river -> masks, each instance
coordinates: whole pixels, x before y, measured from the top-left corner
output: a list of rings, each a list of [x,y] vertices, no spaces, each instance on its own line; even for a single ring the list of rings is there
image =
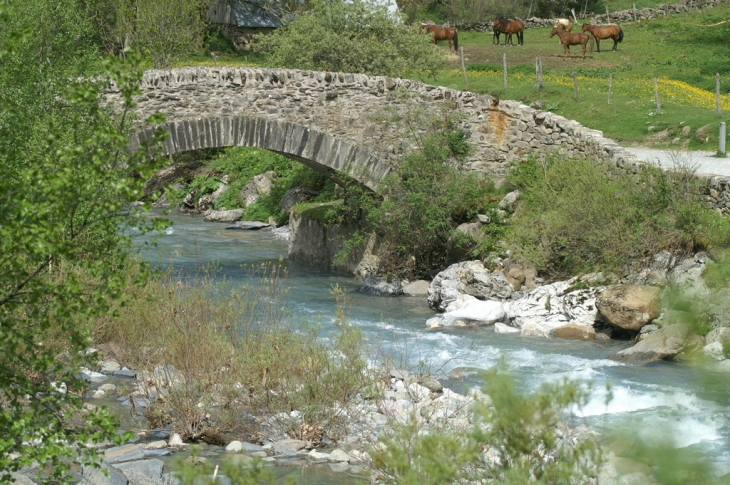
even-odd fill
[[[331,330],[336,304],[329,291],[335,284],[346,290],[350,300],[349,321],[363,330],[372,346],[386,352],[402,367],[423,365],[438,377],[449,377],[446,385],[461,391],[468,387],[479,385],[479,369],[489,369],[504,358],[510,371],[524,390],[537,390],[543,383],[564,378],[579,379],[593,384],[591,401],[573,416],[574,424],[587,424],[605,433],[626,427],[647,443],[662,444],[674,439],[676,447],[698,449],[713,462],[717,474],[730,473],[730,402],[727,388],[707,384],[720,379],[693,366],[673,363],[656,363],[649,365],[618,363],[609,356],[627,346],[626,342],[587,342],[496,334],[491,328],[426,330],[425,322],[432,313],[424,298],[409,297],[389,298],[357,293],[358,283],[352,278],[286,260],[287,243],[276,238],[271,231],[241,231],[225,230],[226,224],[204,222],[201,217],[183,214],[174,210],[166,217],[172,221],[172,226],[157,236],[157,245],[140,245],[142,257],[155,264],[172,264],[192,273],[198,268],[216,262],[220,274],[232,283],[244,282],[250,275],[243,266],[278,261],[281,257],[287,272],[287,284],[291,289],[287,303],[296,321],[321,324],[323,339]],[[608,392],[614,397],[606,404]]]

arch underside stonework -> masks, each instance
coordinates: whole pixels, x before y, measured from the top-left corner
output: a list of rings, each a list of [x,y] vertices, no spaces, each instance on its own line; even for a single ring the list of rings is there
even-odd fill
[[[164,143],[164,151],[166,155],[207,148],[216,148],[236,146],[256,147],[277,153],[302,163],[330,178],[340,185],[356,182],[372,190],[390,173],[391,167],[363,148],[312,128],[288,121],[279,121],[260,117],[234,116],[176,120],[163,125],[169,134]],[[130,137],[131,148],[136,149],[145,141],[149,141],[155,128],[149,127]]]

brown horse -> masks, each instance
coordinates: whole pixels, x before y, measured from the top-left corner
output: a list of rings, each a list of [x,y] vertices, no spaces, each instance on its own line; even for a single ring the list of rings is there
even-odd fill
[[[512,34],[517,34],[518,45],[523,45],[524,41],[523,34],[524,36],[524,25],[522,21],[518,20],[506,20],[502,18],[496,18],[492,24],[493,31],[497,38],[497,43],[499,43],[499,35],[497,32],[506,34],[505,37],[505,46],[509,42],[510,45],[514,45],[513,43]]]
[[[434,45],[437,45],[437,41],[448,40],[449,50],[458,50],[458,31],[454,28],[446,28],[439,26],[422,23],[419,29],[419,34],[425,30],[432,36]]]
[[[617,44],[623,40],[624,35],[622,29],[617,25],[596,26],[589,24],[582,24],[581,33],[588,31],[592,34],[596,41],[597,48],[597,52],[600,52],[600,40],[611,38],[614,42],[612,51],[617,51]]]
[[[582,47],[583,59],[585,59],[586,49],[586,45],[590,40],[591,44],[591,53],[593,49],[593,43],[590,35],[582,33],[575,34],[569,33],[562,29],[556,27],[551,30],[550,37],[552,37],[557,34],[564,49],[564,59],[570,52],[570,45],[581,45]]]

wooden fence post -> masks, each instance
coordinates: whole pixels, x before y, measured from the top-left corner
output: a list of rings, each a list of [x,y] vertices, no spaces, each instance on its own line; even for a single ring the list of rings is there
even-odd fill
[[[578,102],[578,93],[579,93],[577,76],[576,72],[573,72],[574,88],[574,101]]]
[[[657,77],[654,77],[654,83],[655,97],[657,108],[657,114],[662,114],[661,106],[658,87],[658,81]]]
[[[536,90],[539,91],[543,86],[544,88],[544,83],[542,67],[542,61],[540,57],[536,57]]]

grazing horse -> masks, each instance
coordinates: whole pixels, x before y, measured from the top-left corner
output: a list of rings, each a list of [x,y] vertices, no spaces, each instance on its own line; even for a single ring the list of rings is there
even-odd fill
[[[436,46],[438,41],[444,40],[448,40],[449,50],[458,50],[458,31],[454,28],[446,28],[439,26],[422,23],[419,29],[419,34],[425,30],[432,36],[434,45],[435,44]]]
[[[591,38],[588,34],[581,33],[575,34],[570,33],[556,27],[554,27],[550,34],[550,38],[557,34],[564,49],[564,59],[570,52],[570,45],[581,45],[582,47],[583,59],[585,59],[586,49],[586,44],[591,40],[591,53],[593,45]]]
[[[518,45],[523,45],[524,41],[523,34],[524,36],[524,25],[522,21],[518,20],[506,20],[502,18],[496,18],[492,24],[492,28],[495,33],[498,42],[499,35],[495,32],[505,33],[505,46],[508,42],[513,46],[512,34],[517,34]]]
[[[573,25],[571,21],[569,19],[565,18],[558,18],[555,23],[553,27],[564,30],[568,32],[572,32]]]
[[[617,25],[596,26],[589,24],[582,24],[581,33],[588,31],[592,34],[596,41],[597,48],[597,52],[600,52],[600,40],[611,38],[614,42],[612,51],[617,51],[617,44],[623,40],[624,35],[622,29]]]

